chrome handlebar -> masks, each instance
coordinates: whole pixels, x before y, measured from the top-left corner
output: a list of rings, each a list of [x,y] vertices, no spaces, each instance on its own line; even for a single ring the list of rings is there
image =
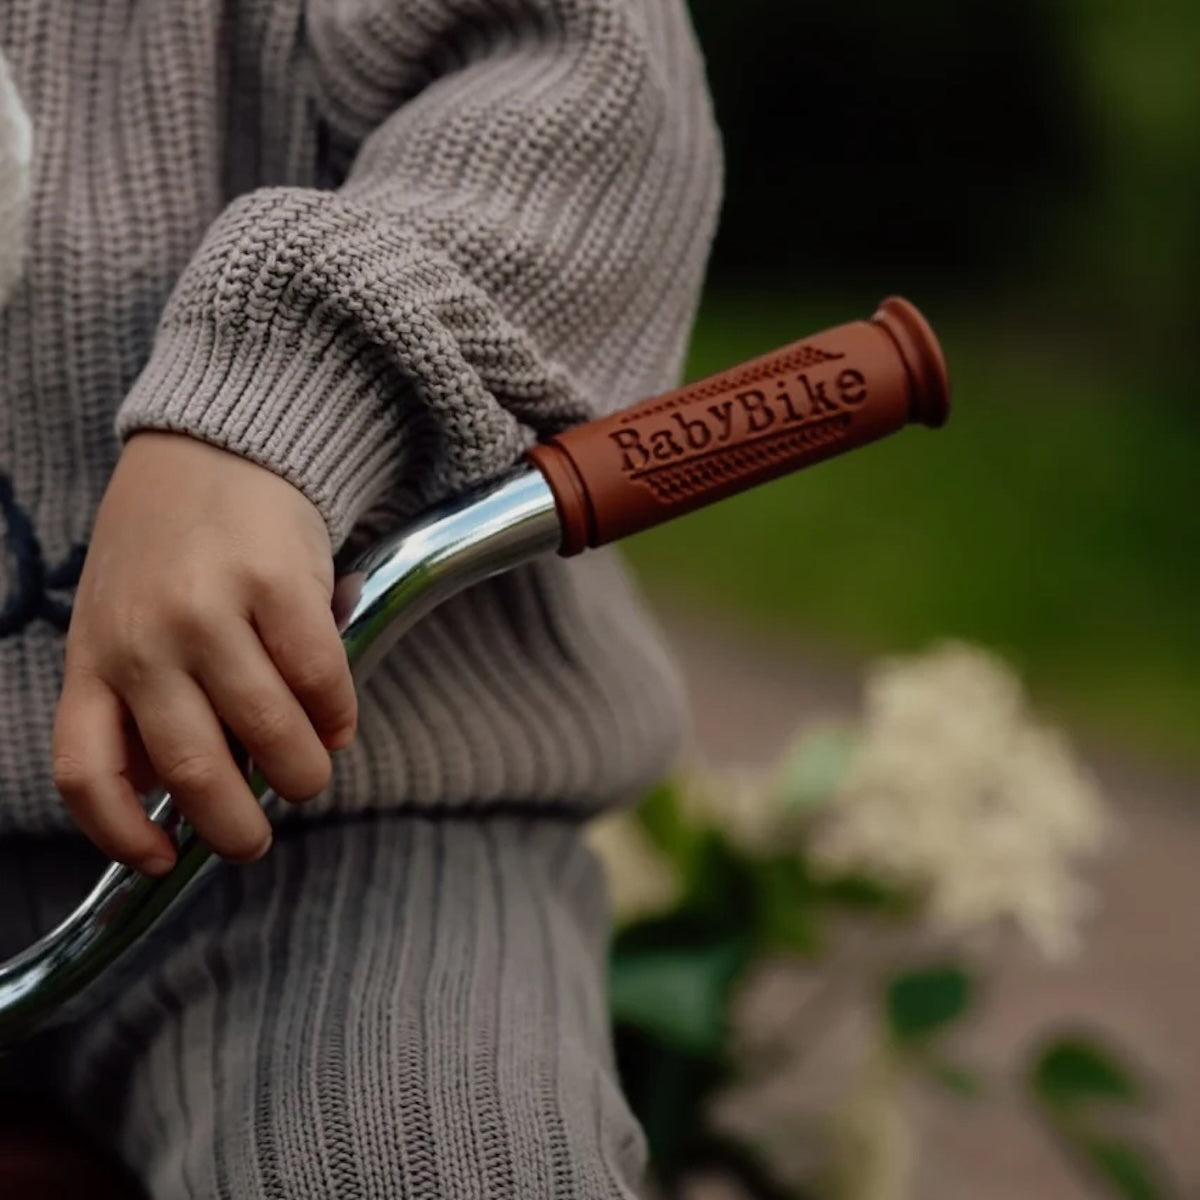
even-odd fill
[[[663,396],[564,432],[529,450],[530,463],[495,484],[434,511],[363,556],[335,588],[334,609],[351,667],[360,682],[397,639],[430,609],[457,591],[557,549],[566,554],[601,545],[888,435],[913,422],[939,426],[948,414],[949,386],[943,355],[927,322],[907,301],[892,297],[870,320],[848,323]],[[164,795],[150,814],[173,841],[179,860],[169,875],[155,881],[119,865],[110,868],[78,909],[46,937],[0,967],[0,1047],[25,1036],[55,1015],[174,906],[211,865],[211,855]],[[275,800],[261,775],[250,773],[251,788],[265,806]],[[772,397],[759,388],[774,379]]]
[[[356,682],[360,683],[403,634],[439,603],[465,588],[558,549],[562,534],[552,491],[540,471],[526,466],[491,486],[448,503],[367,551],[338,582],[333,605]],[[27,949],[0,965],[0,1050],[70,1012],[67,1006],[115,960],[134,945],[204,877],[214,864],[214,857],[164,793],[154,804],[149,817],[168,834],[178,854],[176,866],[164,877],[153,879],[122,865],[109,866],[89,895],[60,925]],[[251,789],[265,807],[273,806],[277,798],[257,771],[250,775]]]

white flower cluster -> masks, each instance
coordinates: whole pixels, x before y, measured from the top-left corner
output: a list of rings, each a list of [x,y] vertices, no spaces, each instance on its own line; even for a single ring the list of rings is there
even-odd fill
[[[774,776],[757,767],[741,767],[712,771],[696,770],[682,780],[681,803],[685,816],[693,823],[719,829],[726,839],[745,853],[752,855],[770,853],[780,848],[781,819],[783,815]]]
[[[888,1048],[876,1048],[861,1068],[861,1074],[853,1089],[829,1115],[828,1128],[830,1147],[830,1194],[842,1200],[906,1200],[910,1196],[916,1161],[916,1146],[901,1087],[903,1071]]]
[[[624,923],[655,915],[671,908],[681,893],[681,882],[671,864],[652,843],[635,819],[628,812],[619,811],[593,822],[588,831],[588,841],[592,850],[599,858],[606,873],[612,910],[618,922]]]
[[[1074,871],[1075,860],[1102,848],[1110,822],[1097,788],[1060,734],[1042,725],[1030,711],[1016,675],[1003,661],[977,647],[949,642],[923,655],[882,661],[868,675],[863,718],[857,728],[813,728],[773,770],[694,771],[681,781],[684,813],[691,822],[716,826],[747,854],[774,853],[790,845],[828,871],[850,871],[923,890],[930,923],[956,935],[1012,920],[1051,959],[1071,952],[1091,896]],[[669,907],[679,890],[672,871],[631,818],[623,815],[601,825],[594,838],[613,880],[618,916],[628,920]]]
[[[883,662],[868,678],[861,744],[832,805],[814,830],[808,848],[816,861],[830,868],[858,870],[926,888],[929,918],[948,931],[963,932],[1003,919],[1013,920],[1049,958],[1070,952],[1090,896],[1072,872],[1073,858],[1099,849],[1110,826],[1097,789],[1059,734],[1039,724],[1029,712],[1017,677],[1002,661],[977,648],[952,642],[920,657]]]
[[[857,874],[915,889],[923,899],[919,923],[961,937],[1013,921],[1049,958],[1071,951],[1090,896],[1076,875],[1077,860],[1101,849],[1111,825],[1096,785],[1060,735],[1035,719],[1015,674],[1004,662],[976,647],[950,642],[923,655],[881,662],[868,674],[863,715],[857,724],[810,727],[780,761],[765,770],[693,771],[679,781],[680,816],[692,828],[715,828],[750,857],[793,853],[806,856],[816,871]],[[737,1056],[760,1065],[723,1097],[713,1113],[721,1129],[756,1144],[788,1178],[823,1177],[838,1200],[901,1200],[910,1193],[915,1149],[906,1111],[905,1063],[876,1024],[873,995],[879,961],[894,958],[896,949],[876,927],[847,926],[815,970],[810,966],[782,992],[803,992],[798,1009],[758,979],[743,991],[745,1010],[735,1022],[746,1036]],[[667,909],[680,895],[676,872],[629,813],[599,825],[593,839],[608,866],[619,916],[627,920]],[[920,929],[906,929],[901,937],[924,936]]]

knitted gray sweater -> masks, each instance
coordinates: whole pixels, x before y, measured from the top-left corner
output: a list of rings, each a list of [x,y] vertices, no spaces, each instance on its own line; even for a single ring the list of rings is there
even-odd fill
[[[720,149],[682,0],[0,0],[0,43],[33,126],[33,152],[23,274],[0,313],[0,503],[6,545],[0,570],[0,831],[69,828],[50,781],[49,744],[71,591],[121,437],[149,428],[181,431],[245,455],[295,483],[325,515],[335,546],[347,550],[437,500],[505,471],[534,439],[675,384],[718,206]],[[681,701],[670,665],[613,555],[600,552],[571,563],[553,559],[464,594],[418,626],[364,689],[358,743],[337,758],[333,788],[305,812],[385,807],[499,804],[597,806],[630,796],[666,768],[679,740]]]

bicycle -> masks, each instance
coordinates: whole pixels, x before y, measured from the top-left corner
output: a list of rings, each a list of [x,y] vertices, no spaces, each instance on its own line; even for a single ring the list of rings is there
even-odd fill
[[[565,432],[529,450],[526,462],[489,486],[445,504],[368,550],[337,583],[333,601],[341,638],[358,684],[416,621],[452,594],[545,554],[573,555],[622,538],[786,474],[882,438],[912,423],[940,427],[949,415],[949,385],[942,352],[928,323],[909,302],[892,296],[870,319],[841,325],[639,405]],[[0,1053],[47,1024],[67,1017],[87,987],[196,888],[217,862],[164,793],[153,799],[151,818],[171,839],[179,859],[167,876],[154,880],[116,863],[107,869],[88,896],[54,931],[0,966]],[[80,1159],[80,1188],[100,1196],[102,1164]],[[266,780],[241,756],[253,793],[269,808],[276,800]],[[36,1153],[37,1125],[7,1148],[10,1157]],[[0,1193],[12,1194],[5,1184],[4,1145],[0,1141]]]

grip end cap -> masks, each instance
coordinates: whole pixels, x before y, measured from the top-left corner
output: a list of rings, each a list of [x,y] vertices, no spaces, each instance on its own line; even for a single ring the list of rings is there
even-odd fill
[[[945,359],[937,338],[928,322],[916,307],[902,297],[892,296],[882,302],[871,320],[886,330],[895,342],[911,378],[913,389],[911,405],[912,420],[935,428],[946,424],[950,410],[950,383]]]

